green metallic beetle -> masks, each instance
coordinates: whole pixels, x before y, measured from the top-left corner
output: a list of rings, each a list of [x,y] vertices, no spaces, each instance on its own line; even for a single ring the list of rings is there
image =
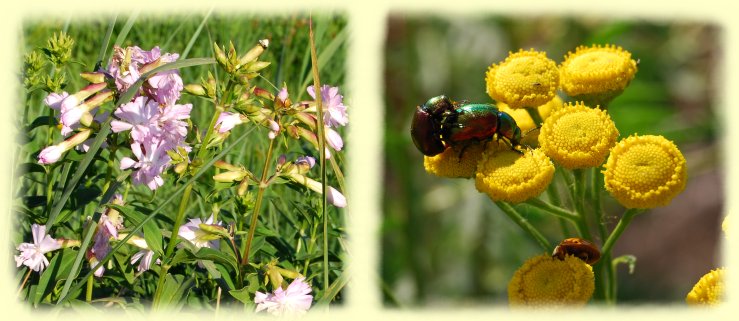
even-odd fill
[[[451,101],[448,97],[441,95],[430,99],[424,104],[416,108],[411,127],[411,135],[416,148],[427,156],[433,156],[442,153],[446,148],[460,146],[464,148],[469,144],[492,139],[497,135],[498,139],[506,139],[513,149],[520,145],[521,131],[513,118],[508,114],[499,110],[495,105]]]

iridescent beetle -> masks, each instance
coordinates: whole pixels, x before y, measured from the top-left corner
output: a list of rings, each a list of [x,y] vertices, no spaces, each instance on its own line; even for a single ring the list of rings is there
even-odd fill
[[[433,156],[442,153],[446,148],[460,146],[464,147],[472,143],[491,139],[497,134],[498,139],[506,139],[513,149],[520,145],[521,131],[513,118],[508,114],[499,110],[495,105],[463,102],[459,103],[453,101],[442,95],[431,98],[424,104],[417,107],[411,125],[411,135],[416,148],[427,156]]]

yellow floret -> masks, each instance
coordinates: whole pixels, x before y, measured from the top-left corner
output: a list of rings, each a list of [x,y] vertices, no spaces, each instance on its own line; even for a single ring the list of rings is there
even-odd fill
[[[568,95],[578,100],[583,100],[591,104],[605,105],[612,99],[621,93],[633,78],[637,70],[637,63],[631,58],[631,54],[620,47],[612,45],[601,46],[595,45],[590,47],[579,46],[574,53],[568,52],[559,69],[562,90]]]
[[[448,148],[440,154],[433,156],[424,156],[424,166],[427,172],[441,177],[456,178],[470,178],[474,176],[476,169],[484,148],[483,144],[474,144],[469,146],[463,151],[459,148]]]
[[[569,169],[599,166],[603,163],[609,151],[614,145],[619,134],[614,123],[605,111],[595,108],[591,108],[581,103],[567,105],[563,108],[555,112],[544,122],[539,135],[540,148],[550,157],[564,167]]]
[[[675,144],[661,136],[649,136],[631,136],[621,141],[612,149],[605,166],[604,177],[605,187],[615,199],[627,208],[652,208],[666,205],[677,195],[684,190],[687,179],[687,169],[685,159]]]
[[[725,269],[721,268],[711,271],[703,276],[695,285],[686,297],[686,303],[690,305],[716,305],[722,302],[722,300],[724,293],[724,279]]]
[[[581,306],[586,304],[592,296],[594,289],[594,274],[591,266],[574,256],[567,255],[563,261],[546,254],[542,254],[526,261],[515,273],[508,286],[508,297],[510,306]]]
[[[547,58],[545,52],[538,52],[533,50],[527,51],[519,50],[519,52],[511,53],[502,63],[491,65],[486,73],[486,85],[488,95],[496,101],[505,103],[512,108],[535,107],[546,103],[553,99],[559,86],[559,73],[555,62]]]
[[[547,156],[538,149],[525,150],[522,154],[516,151],[508,150],[494,150],[488,149],[483,154],[477,169],[475,185],[478,191],[485,193],[494,201],[505,201],[513,203],[519,203],[536,196],[543,192],[551,181],[554,174],[554,166]]]

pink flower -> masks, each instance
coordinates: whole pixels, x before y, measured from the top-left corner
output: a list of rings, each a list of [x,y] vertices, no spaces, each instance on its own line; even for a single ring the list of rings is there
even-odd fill
[[[270,131],[268,134],[268,138],[270,139],[274,139],[279,132],[280,128],[279,124],[273,120],[270,119],[269,121],[268,119]]]
[[[277,316],[294,315],[300,315],[305,314],[310,307],[312,303],[313,296],[310,294],[312,290],[309,284],[306,283],[304,277],[298,277],[286,289],[278,288],[272,293],[263,293],[259,291],[255,293],[256,312],[265,310],[270,313]]]
[[[39,153],[38,158],[39,159],[38,164],[50,164],[56,162],[61,158],[62,154],[87,140],[91,133],[91,129],[86,129],[81,131],[64,141],[56,145],[49,146],[44,149]]]
[[[345,126],[348,122],[348,116],[346,112],[346,106],[342,103],[343,96],[339,94],[339,87],[331,87],[327,85],[323,85],[321,88],[321,92],[322,106],[326,112],[324,114],[324,122],[326,126],[334,127]],[[307,89],[309,95],[315,99],[315,90],[313,86],[309,86]]]
[[[146,93],[162,105],[170,105],[175,103],[179,98],[184,87],[183,82],[179,74],[178,70],[172,70],[158,73],[147,80],[148,86],[145,87]]]
[[[235,126],[243,123],[243,121],[240,114],[238,113],[222,112],[219,116],[218,120],[217,120],[216,124],[219,133],[224,133],[229,131],[235,127]],[[220,125],[220,127],[217,126]]]
[[[136,253],[131,257],[131,264],[135,264],[139,259],[140,261],[137,267],[137,271],[142,272],[150,269],[154,253],[155,251],[142,249]],[[157,259],[155,264],[160,264],[161,260]]]
[[[66,92],[62,92],[61,94],[55,93],[51,93],[44,99],[44,103],[51,108],[55,110],[60,111],[62,101],[67,97],[70,95]]]
[[[113,114],[121,120],[112,120],[111,125],[112,131],[117,133],[122,131],[131,130],[131,137],[138,142],[143,142],[148,135],[152,132],[157,132],[156,122],[159,115],[159,104],[153,100],[149,100],[143,96],[139,96],[132,101],[122,105]]]
[[[33,224],[31,228],[33,237],[33,243],[22,243],[16,248],[21,254],[14,256],[17,266],[26,265],[32,270],[39,272],[43,271],[48,266],[49,262],[44,254],[61,248],[60,244],[50,236],[46,234],[46,229],[45,225],[41,225]]]
[[[38,163],[44,165],[54,163],[58,161],[66,150],[63,146],[57,145],[49,146],[42,150],[38,156]]]
[[[131,146],[132,151],[136,157],[138,162],[128,157],[124,157],[121,161],[120,169],[134,168],[138,170],[132,174],[132,180],[134,184],[146,184],[152,191],[163,185],[163,180],[161,176],[171,160],[162,145],[151,142],[146,142],[142,144],[134,142]]]
[[[187,122],[182,121],[189,118],[192,108],[192,104],[185,104],[183,105],[170,105],[161,109],[158,119],[158,126],[161,130],[158,138],[167,149],[173,149],[182,144],[187,134]]]
[[[309,168],[311,168],[316,165],[315,164],[316,162],[314,157],[308,156],[299,156],[294,162],[294,164],[299,165],[308,165]]]
[[[325,127],[326,132],[326,142],[329,146],[335,150],[340,151],[343,147],[343,141],[341,136],[337,132],[332,129],[328,127]]]
[[[222,222],[213,223],[213,214],[203,223],[200,218],[190,219],[188,223],[180,226],[178,233],[179,236],[189,241],[198,248],[207,247],[217,249],[219,248],[219,241],[213,239],[213,235],[201,229],[199,224],[217,225],[221,226]]]

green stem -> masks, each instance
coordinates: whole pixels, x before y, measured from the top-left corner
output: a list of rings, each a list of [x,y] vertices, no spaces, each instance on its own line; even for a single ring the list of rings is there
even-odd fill
[[[578,215],[560,207],[551,204],[543,201],[537,198],[534,198],[526,201],[527,204],[535,207],[545,211],[562,219],[566,219],[575,222],[579,219]]]
[[[155,291],[153,307],[158,309],[162,289],[164,288],[164,283],[167,274],[170,267],[169,262],[174,251],[178,237],[178,231],[184,219],[188,203],[194,184],[194,182],[187,185],[183,193],[179,206],[177,215],[175,219],[170,238],[164,257],[159,277],[158,285],[156,291]]]
[[[585,181],[583,171],[582,169],[574,169],[573,173],[575,177],[574,184],[572,185],[573,191],[572,190],[573,203],[579,218],[577,222],[583,238],[592,241],[592,236],[589,229],[587,219],[584,208],[584,189]]]
[[[270,142],[265,160],[258,191],[252,215],[247,238],[247,241],[242,258],[242,266],[248,265],[249,261],[249,254],[258,221],[258,217],[264,193],[268,185],[265,184],[274,145],[274,139],[269,141]]]
[[[606,223],[603,217],[603,211],[600,197],[602,189],[600,168],[594,166],[591,170],[591,190],[590,197],[595,217],[597,221],[598,229],[601,242],[604,242],[608,235]],[[597,276],[599,292],[597,294],[600,298],[604,299],[607,303],[611,303],[612,297],[611,298],[612,289],[615,285],[615,280],[611,280],[612,273],[611,257],[610,253],[607,255],[603,255],[599,263],[595,267],[595,272]]]
[[[323,222],[323,287],[324,293],[328,290],[329,284],[328,235],[328,218],[326,206],[327,202],[326,173],[325,139],[323,119],[323,111],[320,85],[318,59],[313,30],[312,17],[309,26],[309,33],[312,69],[316,106],[318,119],[317,130],[319,141],[319,150],[321,173],[322,194],[321,201],[321,210]]]
[[[543,250],[547,252],[551,251],[551,245],[541,233],[515,210],[509,203],[502,201],[495,201],[494,203],[510,218],[526,232],[532,236]]]
[[[88,277],[87,284],[86,294],[85,298],[86,302],[90,303],[92,299],[92,294],[94,281],[94,277],[95,276],[91,275]]]
[[[543,122],[543,120],[538,111],[537,107],[526,107],[525,109],[528,113],[529,115],[532,119],[536,127],[540,127]]]
[[[637,214],[641,212],[641,209],[627,209],[618,223],[605,242],[601,251],[603,256],[610,255],[613,247],[623,232]]]

